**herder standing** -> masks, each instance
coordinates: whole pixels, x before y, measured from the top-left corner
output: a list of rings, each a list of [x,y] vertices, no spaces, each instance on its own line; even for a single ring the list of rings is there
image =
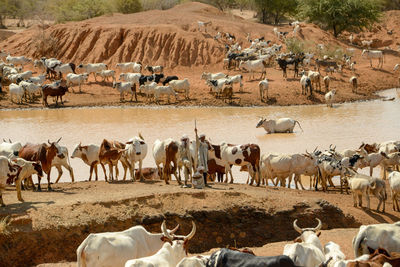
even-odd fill
[[[206,187],[210,187],[207,183],[208,162],[208,143],[207,143],[205,134],[202,134],[198,137],[197,128],[195,128],[196,142],[196,146],[198,150],[198,167],[202,166],[204,168],[203,173],[204,183]]]

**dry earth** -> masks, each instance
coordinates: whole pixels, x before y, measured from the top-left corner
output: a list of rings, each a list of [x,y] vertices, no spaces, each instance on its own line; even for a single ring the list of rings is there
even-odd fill
[[[5,208],[0,209],[0,217],[11,215],[10,236],[0,235],[0,265],[11,261],[15,266],[34,265],[47,262],[76,261],[75,249],[90,232],[119,231],[137,224],[141,224],[151,231],[159,231],[160,224],[164,218],[170,227],[181,223],[182,233],[189,231],[191,219],[195,221],[198,227],[197,233],[190,246],[190,253],[203,253],[213,248],[236,244],[239,247],[260,247],[256,249],[257,255],[277,255],[282,253],[284,241],[293,240],[297,235],[292,226],[293,220],[297,218],[303,227],[316,225],[315,216],[323,220],[323,230],[338,228],[355,228],[363,224],[382,223],[386,222],[391,223],[399,220],[400,214],[391,210],[391,199],[387,201],[386,213],[382,213],[353,207],[351,195],[342,195],[335,190],[328,193],[277,188],[256,187],[240,184],[215,184],[207,190],[182,189],[175,184],[167,185],[159,181],[150,181],[146,183],[117,182],[109,184],[101,182],[83,182],[59,184],[54,185],[55,192],[23,192],[25,203],[19,203],[16,199],[15,188],[8,187],[4,195]],[[352,257],[351,240],[356,230],[342,230],[328,231],[323,241],[333,240],[341,245],[348,257]],[[371,207],[376,208],[377,200],[372,198]],[[19,257],[22,250],[25,258]],[[282,242],[275,244],[269,244],[274,242]]]
[[[186,3],[165,11],[155,10],[126,15],[115,14],[78,22],[46,26],[44,43],[49,44],[42,55],[37,48],[40,41],[40,27],[36,25],[21,33],[13,35],[0,43],[0,48],[15,54],[38,58],[43,55],[49,57],[53,56],[65,62],[72,62],[76,64],[92,62],[104,62],[114,69],[116,62],[139,61],[144,64],[165,66],[165,75],[176,75],[181,78],[189,78],[191,85],[190,100],[183,100],[181,96],[173,105],[182,106],[204,105],[215,106],[230,105],[211,95],[208,88],[200,78],[202,71],[218,72],[223,71],[231,75],[241,73],[233,70],[223,70],[222,61],[224,57],[224,40],[214,40],[213,36],[218,32],[229,32],[235,35],[243,48],[250,46],[246,38],[248,32],[253,38],[263,36],[274,43],[281,43],[273,34],[274,26],[259,24],[236,15],[237,12],[223,13],[213,7],[199,3]],[[389,48],[385,50],[385,63],[383,69],[371,68],[367,59],[361,57],[361,47],[349,43],[346,33],[340,39],[336,39],[329,33],[312,24],[304,24],[299,38],[315,44],[336,45],[344,48],[355,47],[356,74],[359,78],[360,87],[359,94],[352,93],[348,80],[354,74],[347,69],[342,73],[333,73],[331,87],[337,90],[337,101],[340,102],[375,98],[375,91],[394,87],[398,85],[398,74],[393,75],[393,66],[400,62],[397,50],[400,34],[396,28],[400,11],[387,12],[382,23],[373,28],[373,32],[359,33],[354,41],[374,39],[373,46],[380,49]],[[249,81],[249,73],[244,73],[244,92],[235,94],[234,105],[246,106],[259,105],[278,105],[315,104],[324,102],[323,93],[316,93],[311,97],[301,95],[299,78],[293,78],[293,72],[289,70],[289,78],[286,82],[282,76],[282,71],[274,67],[269,67],[266,72],[270,83],[269,99],[266,104],[259,100],[258,80]],[[83,86],[83,94],[67,93],[65,106],[146,105],[144,98],[140,96],[138,102],[119,102],[119,95],[115,89],[111,88],[111,82],[105,83],[97,82],[91,77],[88,84]],[[7,94],[0,96],[0,108],[16,108],[41,107],[41,101],[20,105],[11,103]],[[197,20],[213,22],[207,33],[198,30]],[[288,24],[279,26],[279,30],[292,32]],[[387,34],[387,28],[395,30],[392,35]],[[50,36],[55,43],[50,42]],[[165,100],[162,104],[167,104]]]

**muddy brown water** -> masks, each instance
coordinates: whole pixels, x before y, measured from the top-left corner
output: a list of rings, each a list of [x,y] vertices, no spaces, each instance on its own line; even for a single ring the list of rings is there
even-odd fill
[[[144,167],[155,166],[152,154],[152,145],[156,139],[165,139],[171,137],[178,140],[184,133],[194,138],[194,120],[196,119],[199,133],[205,133],[212,143],[219,143],[223,141],[236,144],[253,143],[259,144],[263,153],[269,152],[292,153],[311,151],[317,146],[321,149],[328,148],[330,144],[336,144],[339,151],[348,148],[357,148],[361,142],[379,142],[399,139],[400,125],[400,102],[398,93],[395,89],[382,92],[382,96],[395,97],[395,101],[386,101],[378,100],[363,102],[336,104],[333,109],[323,105],[307,106],[240,108],[216,108],[208,107],[178,108],[135,108],[127,107],[60,109],[28,110],[0,110],[0,140],[9,138],[13,141],[30,142],[35,143],[62,138],[60,144],[68,147],[71,156],[74,146],[80,142],[87,144],[91,143],[100,144],[103,138],[114,140],[126,141],[140,132],[149,146],[148,153],[144,162]],[[260,116],[267,118],[275,118],[288,117],[298,120],[303,128],[303,132],[296,126],[294,134],[266,134],[263,128],[255,129]],[[77,180],[88,180],[89,168],[79,159],[70,159]],[[246,182],[247,174],[238,172],[238,167],[234,167],[235,182]],[[60,182],[70,182],[69,173],[65,170]],[[52,182],[57,177],[57,169],[52,169]],[[100,180],[104,178],[102,172],[99,167]]]

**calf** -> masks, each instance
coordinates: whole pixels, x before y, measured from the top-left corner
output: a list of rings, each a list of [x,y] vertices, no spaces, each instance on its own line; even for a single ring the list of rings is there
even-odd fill
[[[46,85],[42,86],[42,93],[43,105],[48,107],[47,97],[49,96],[56,97],[56,106],[58,106],[58,99],[60,96],[61,104],[63,104],[62,97],[67,91],[68,93],[68,87],[66,86],[59,85],[59,86],[55,88],[49,85]]]
[[[83,83],[88,81],[88,73],[78,74],[69,73],[66,77],[66,84],[67,86],[78,85],[79,87],[79,92],[83,92],[81,90],[81,86]],[[73,89],[72,90],[73,92]]]
[[[13,159],[13,162],[20,167],[19,172],[16,178],[15,182],[18,200],[22,202],[25,201],[22,199],[21,192],[21,183],[26,179],[30,178],[33,174],[37,174],[39,176],[43,176],[42,167],[40,163],[41,162],[36,162],[28,161],[22,158],[15,158],[17,159]]]
[[[99,157],[99,152],[100,148],[98,145],[92,144],[87,145],[83,146],[79,142],[75,147],[71,156],[71,158],[81,158],[85,164],[89,165],[90,167],[90,172],[89,181],[91,181],[91,177],[94,168],[95,174],[95,179],[97,182],[98,178],[97,166],[99,163],[102,167],[105,176],[106,178],[106,171],[104,165],[100,162]]]
[[[116,81],[115,75],[115,71],[113,70],[103,70],[99,72],[96,72],[96,75],[98,75],[103,78],[103,82],[104,82],[110,78],[111,78],[113,83],[114,82]]]
[[[113,84],[113,88],[116,88],[120,93],[120,102],[123,102],[125,93],[131,94],[131,102],[133,99],[133,95],[135,95],[135,101],[137,101],[137,95],[136,88],[136,84],[135,84],[131,82],[115,82],[114,80]]]
[[[113,166],[116,166],[122,155],[122,153],[126,151],[126,149],[121,149],[114,147],[112,143],[105,139],[104,138],[100,146],[99,153],[99,162],[102,164],[108,164],[109,168],[109,175],[112,182],[114,180],[113,171]],[[107,176],[105,176],[105,180],[107,181]]]
[[[153,156],[160,176],[164,179],[166,184],[169,184],[169,180],[171,180],[171,174],[175,174],[174,175],[179,184],[181,184],[180,178],[176,175],[178,155],[179,149],[179,143],[171,138],[161,141],[157,139],[154,143],[152,153],[153,151]],[[161,172],[160,164],[163,164],[162,173]],[[171,170],[171,162],[173,166]]]

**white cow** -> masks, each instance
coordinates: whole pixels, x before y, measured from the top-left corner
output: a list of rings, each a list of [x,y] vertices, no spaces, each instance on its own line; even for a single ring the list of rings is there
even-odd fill
[[[12,155],[17,156],[19,151],[22,147],[22,144],[19,142],[6,142],[3,138],[4,143],[3,141],[0,145],[0,155],[5,156],[7,156]]]
[[[98,75],[103,78],[103,82],[104,82],[110,78],[111,78],[114,83],[116,81],[115,72],[114,70],[102,70],[101,72],[97,72],[96,75]]]
[[[133,72],[140,73],[141,71],[142,66],[140,62],[127,62],[125,63],[117,63],[116,66],[122,72]]]
[[[120,102],[123,102],[124,100],[124,95],[127,94],[131,94],[131,98],[130,101],[134,100],[133,99],[134,94],[135,95],[135,99],[137,99],[137,94],[135,88],[135,84],[134,84],[131,82],[113,82],[113,88],[115,88],[119,91],[120,95]]]
[[[27,64],[31,62],[32,62],[32,60],[23,56],[18,56],[14,57],[9,55],[6,57],[6,61],[10,64],[17,65],[21,65],[21,67],[22,67]]]
[[[394,171],[389,174],[388,178],[391,192],[391,196],[393,204],[393,209],[395,212],[397,207],[397,211],[400,211],[400,207],[398,201],[400,198],[400,172]]]
[[[296,223],[297,223],[297,218],[293,224],[295,230],[302,235],[298,238],[303,242],[285,245],[283,254],[289,256],[297,266],[318,266],[325,261],[325,257],[323,253],[322,245],[316,233],[318,231],[321,229],[322,225],[321,220],[317,219],[319,223],[316,228],[299,228]]]
[[[384,224],[362,225],[360,228],[358,233],[353,239],[352,243],[355,257],[358,257],[364,254],[369,254],[368,247],[375,249],[382,248],[389,252],[396,252],[400,251],[400,222],[397,222],[393,224]]]
[[[325,94],[325,100],[328,107],[333,107],[333,103],[335,98],[336,90],[334,89]]]
[[[55,70],[58,74],[59,73],[61,79],[63,74],[75,73],[75,64],[71,63],[65,63],[67,64],[56,65],[54,68],[54,72]]]
[[[262,127],[267,131],[268,135],[270,133],[293,133],[293,130],[296,124],[297,123],[302,130],[300,123],[296,120],[294,120],[290,118],[281,118],[277,120],[275,120],[271,119],[267,121],[267,119],[261,118],[255,127],[258,128]]]
[[[175,233],[178,229],[179,225],[172,230],[166,230],[165,221],[164,221],[161,227],[163,233],[156,234],[150,233],[142,226],[134,226],[126,230],[119,232],[110,232],[91,234],[81,243],[77,250],[77,263],[78,267],[96,267],[100,266],[105,267],[123,267],[128,260],[153,255],[163,246],[164,242],[171,241],[178,237],[182,238],[184,236],[176,236]],[[167,232],[172,239],[169,239],[163,232]]]
[[[125,150],[126,148],[127,150],[125,153],[128,160],[130,164],[129,166],[132,180],[135,180],[136,175],[134,173],[135,167],[135,163],[139,161],[139,173],[140,181],[144,181],[144,177],[142,173],[142,163],[147,154],[148,147],[143,138],[139,133],[139,137],[136,136],[130,139],[129,140],[126,144]]]
[[[156,87],[158,86],[156,82],[150,82],[152,83],[140,85],[139,90],[141,92],[145,94],[146,96],[147,101],[149,101],[153,98],[155,90]]]
[[[42,90],[42,87],[39,85],[25,81],[23,81],[18,85],[22,86],[26,93],[29,97],[32,102],[34,101],[34,96],[36,93],[41,94]]]
[[[9,89],[10,97],[11,102],[15,102],[13,101],[14,99],[16,100],[18,104],[22,104],[23,97],[25,93],[25,91],[23,87],[14,83],[12,83],[9,85]]]
[[[331,241],[324,246],[324,251],[326,261],[328,261],[329,259],[328,267],[333,267],[336,263],[337,262],[344,260],[346,258],[344,254],[341,250],[339,245]]]
[[[28,81],[29,82],[30,82],[34,83],[38,85],[42,85],[45,80],[46,80],[46,76],[45,74],[41,74],[41,75],[34,77],[29,78]]]
[[[82,63],[76,68],[84,70],[83,71],[83,72],[88,73],[89,76],[92,72],[93,74],[96,82],[97,80],[97,78],[96,73],[107,69],[107,65],[103,63],[96,63],[82,64]]]
[[[217,73],[215,73],[203,72],[201,76],[201,79],[203,79],[207,81],[208,80],[215,80],[223,78],[227,78],[225,77],[229,76],[221,72]]]
[[[81,90],[81,86],[85,81],[87,82],[89,74],[87,73],[78,74],[69,73],[66,77],[66,85],[71,87],[72,89],[72,85],[78,85],[79,87],[79,92],[83,92]]]
[[[190,84],[187,78],[186,78],[182,80],[174,80],[169,82],[168,84],[172,87],[175,92],[183,92],[185,96],[185,99],[189,99],[189,96]]]
[[[267,100],[268,98],[268,94],[269,84],[267,79],[265,77],[265,79],[259,82],[259,86],[260,98],[263,103],[265,96]]]
[[[98,180],[97,165],[101,164],[105,177],[106,175],[106,171],[104,165],[100,163],[99,158],[99,152],[100,148],[99,146],[94,144],[90,144],[82,147],[81,143],[80,143],[75,146],[75,147],[73,152],[71,156],[71,158],[81,158],[84,162],[85,163],[90,166],[90,172],[89,181],[91,181],[91,177],[94,168],[96,178],[95,176],[96,181]]]
[[[173,96],[175,97],[175,102],[177,99],[177,94],[172,87],[173,86],[168,85],[166,86],[156,86],[154,89],[154,96],[156,103],[159,103],[159,100],[160,96],[167,96],[167,100],[169,104],[170,102],[170,97]]]
[[[382,69],[384,61],[384,56],[382,51],[378,50],[374,50],[364,49],[362,52],[362,56],[366,56],[368,60],[369,58],[371,68],[372,66],[372,59],[379,59],[377,67]]]
[[[176,267],[205,267],[210,257],[211,256],[207,256],[199,255],[198,256],[188,257],[186,257],[179,262]]]
[[[159,251],[155,254],[151,256],[130,260],[125,263],[125,267],[176,267],[177,265],[187,254],[188,241],[193,238],[196,230],[196,225],[192,220],[192,231],[186,236],[182,240],[178,240],[172,241],[172,244],[166,242]],[[173,240],[173,236],[169,235],[165,228],[165,223],[162,229],[163,233],[169,240]]]
[[[233,83],[231,84],[238,83],[240,88],[239,87],[239,92],[243,92],[243,82],[242,84],[243,79],[243,75],[239,74],[237,75],[231,76],[227,76],[227,79]]]
[[[266,69],[268,66],[268,65],[264,59],[258,59],[256,60],[240,61],[239,65],[239,69],[244,69],[250,72],[250,76],[249,79],[254,79],[254,72],[259,72],[261,73],[260,80],[267,75],[266,74]]]

